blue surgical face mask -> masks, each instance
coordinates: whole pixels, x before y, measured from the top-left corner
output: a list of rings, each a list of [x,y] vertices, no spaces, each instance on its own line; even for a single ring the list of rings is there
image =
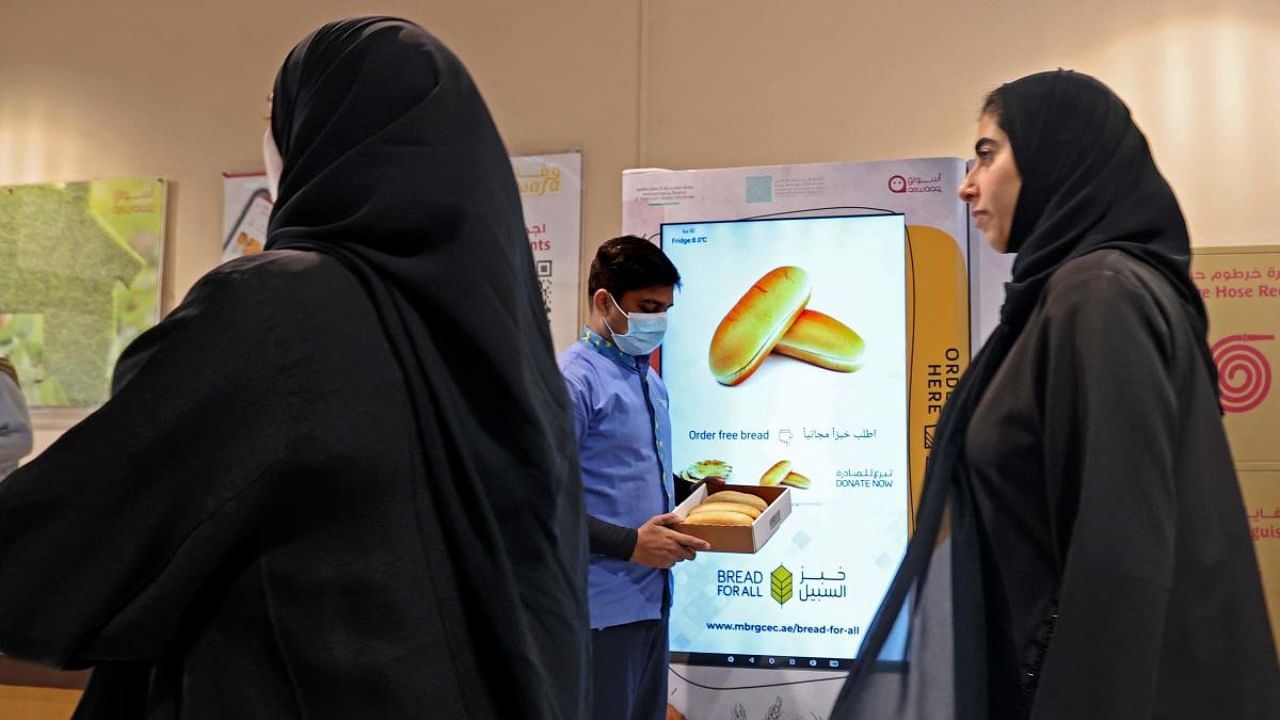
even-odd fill
[[[605,318],[605,323],[611,333],[612,340],[622,352],[632,356],[645,356],[653,352],[663,341],[667,327],[666,312],[654,313],[628,313],[624,312],[610,293],[611,302],[628,318],[628,332],[624,334],[616,333]]]

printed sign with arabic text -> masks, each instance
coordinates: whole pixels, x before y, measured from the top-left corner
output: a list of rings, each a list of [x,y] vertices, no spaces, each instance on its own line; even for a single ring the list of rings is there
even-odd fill
[[[1280,395],[1275,386],[1274,375],[1280,364],[1280,246],[1249,246],[1198,249],[1192,260],[1192,277],[1199,288],[1209,315],[1209,341],[1219,374],[1219,391],[1224,414],[1224,423],[1236,462],[1250,535],[1253,539],[1278,649],[1280,645],[1280,443],[1275,442],[1280,425]]]
[[[1280,247],[1241,247],[1237,248],[1209,248],[1198,250],[1193,259],[1192,276],[1200,290],[1209,315],[1210,334],[1208,339],[1219,371],[1219,388],[1233,454],[1237,463],[1280,462],[1280,443],[1274,442],[1280,423],[1280,396],[1273,381],[1276,368],[1280,366]]]

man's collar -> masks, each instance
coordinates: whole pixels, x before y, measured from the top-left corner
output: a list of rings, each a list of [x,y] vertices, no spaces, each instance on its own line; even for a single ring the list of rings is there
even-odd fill
[[[631,370],[639,371],[649,365],[649,356],[633,356],[623,352],[610,340],[603,337],[588,327],[584,326],[580,335],[580,341],[597,353]]]

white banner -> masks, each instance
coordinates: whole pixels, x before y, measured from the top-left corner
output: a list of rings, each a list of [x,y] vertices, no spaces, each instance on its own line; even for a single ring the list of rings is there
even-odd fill
[[[580,284],[582,181],[580,151],[561,154],[511,157],[521,197],[526,230],[556,351],[562,350],[575,342],[579,330]],[[271,206],[265,174],[224,174],[224,204],[222,242],[224,261],[260,251],[265,244]]]
[[[792,515],[756,554],[701,553],[695,561],[677,566],[671,621],[671,703],[690,718],[822,717],[828,713],[908,539],[910,516],[940,408],[968,359],[970,322],[966,293],[971,241],[965,206],[954,193],[965,172],[961,159],[933,159],[678,171],[629,170],[623,177],[623,231],[659,242],[684,277],[663,351],[661,370],[671,392],[674,470],[714,458],[732,467],[729,483],[759,484],[779,463],[805,478],[792,488]],[[782,271],[804,277],[812,287],[805,313],[813,311],[858,340],[859,365],[842,369],[771,354],[748,379],[727,385],[708,372],[708,348],[720,326],[745,302],[744,292]]]
[[[545,306],[550,324],[553,343],[557,353],[576,341],[580,327],[579,309],[581,305],[580,290],[582,180],[580,151],[563,154],[513,157],[512,162],[522,201],[525,223]]]
[[[259,253],[265,244],[268,225],[272,205],[266,175],[261,173],[235,174],[224,173],[224,205],[222,229],[222,260],[226,261],[240,256]]]

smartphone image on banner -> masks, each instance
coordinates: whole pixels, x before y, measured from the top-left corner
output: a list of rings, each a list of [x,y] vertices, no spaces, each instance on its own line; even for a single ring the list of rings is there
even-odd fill
[[[261,252],[265,244],[271,211],[273,205],[268,191],[264,188],[257,190],[250,196],[224,243],[222,260],[226,261],[234,258]]]

